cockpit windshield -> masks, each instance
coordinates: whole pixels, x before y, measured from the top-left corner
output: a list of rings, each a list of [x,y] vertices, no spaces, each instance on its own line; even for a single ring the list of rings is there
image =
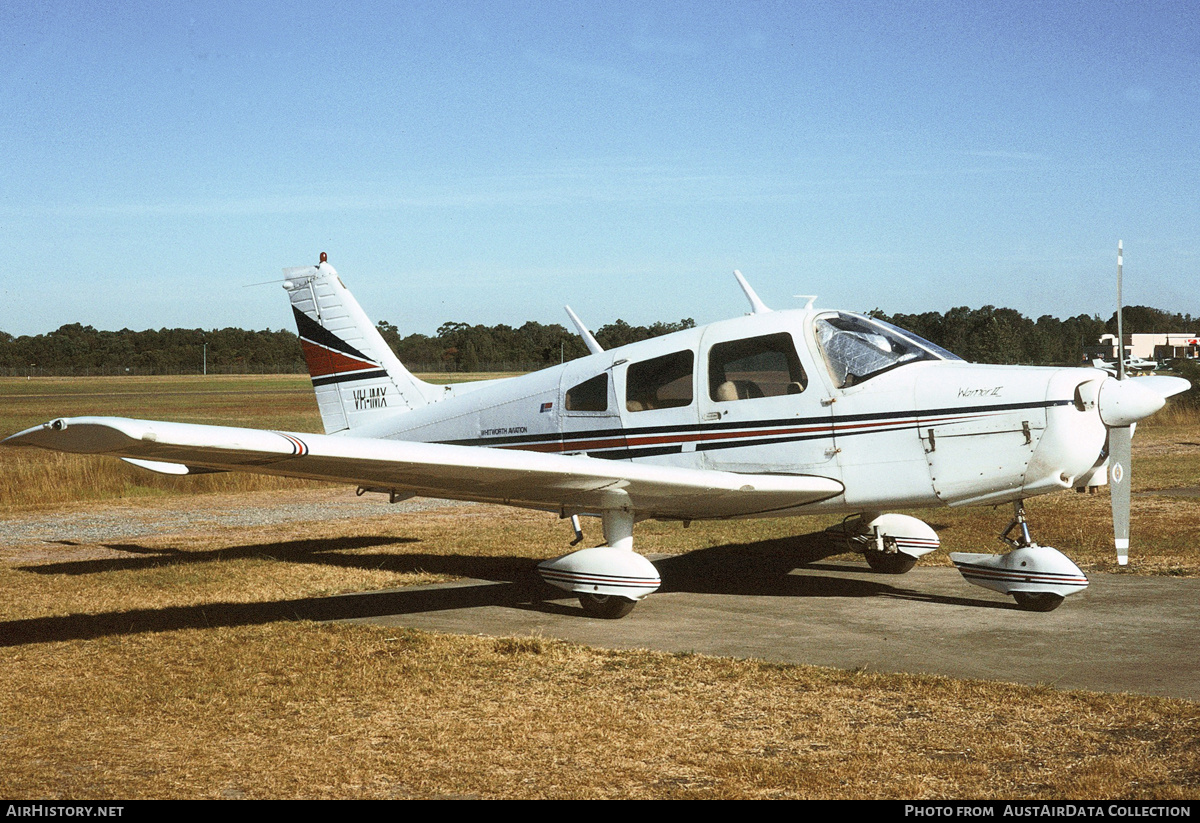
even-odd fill
[[[821,315],[814,321],[816,337],[827,365],[838,388],[845,388],[856,385],[883,372],[904,364],[926,360],[961,360],[957,356],[911,333],[885,322],[850,313],[834,312]]]

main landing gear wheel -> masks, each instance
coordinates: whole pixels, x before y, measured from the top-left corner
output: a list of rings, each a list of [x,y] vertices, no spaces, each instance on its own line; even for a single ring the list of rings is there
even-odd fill
[[[578,596],[581,606],[589,616],[604,619],[619,619],[629,614],[636,605],[637,601],[615,595],[599,595],[583,593]]]
[[[916,558],[900,552],[885,552],[868,550],[863,553],[870,568],[875,572],[894,575],[903,574],[911,570],[916,565]]]
[[[1050,612],[1057,608],[1064,600],[1064,596],[1050,592],[1024,592],[1018,591],[1012,593],[1018,607],[1024,610],[1038,612]]]

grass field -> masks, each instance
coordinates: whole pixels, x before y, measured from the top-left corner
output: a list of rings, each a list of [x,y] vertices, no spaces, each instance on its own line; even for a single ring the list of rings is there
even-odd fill
[[[698,655],[603,651],[539,638],[478,638],[291,620],[285,606],[292,600],[446,579],[440,558],[478,557],[477,569],[500,580],[562,550],[564,525],[551,514],[482,507],[355,520],[206,529],[108,544],[46,545],[34,563],[16,559],[0,569],[0,797],[17,798],[759,797],[802,798],[1195,798],[1200,796],[1200,705],[1185,701],[711,658]],[[0,429],[6,434],[57,416],[99,413],[313,431],[320,427],[306,377],[0,381]],[[197,485],[215,501],[307,499],[324,493],[316,485],[255,486],[259,479],[168,479],[98,458],[57,464],[53,455],[0,449],[4,518],[95,511],[142,512]],[[1134,564],[1124,573],[1195,575],[1200,569],[1200,502],[1163,494],[1134,497]],[[1037,536],[1092,570],[1111,570],[1108,496],[1064,494],[1029,501]],[[1142,493],[1200,483],[1200,423],[1188,414],[1140,427],[1135,442],[1135,488]],[[639,550],[668,553],[769,539],[816,530],[825,522],[806,520],[639,525]],[[993,546],[1007,508],[926,511],[945,548],[924,562],[945,562],[945,551]]]

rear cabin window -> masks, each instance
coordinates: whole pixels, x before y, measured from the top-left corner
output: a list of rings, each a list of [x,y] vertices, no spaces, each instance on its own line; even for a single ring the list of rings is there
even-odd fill
[[[693,378],[694,352],[687,350],[632,364],[628,367],[626,375],[626,409],[632,412],[686,406],[693,401]]]
[[[791,336],[785,332],[763,336],[715,344],[709,351],[709,387],[711,400],[720,402],[778,396],[803,392],[807,386],[807,377],[800,363]]]
[[[603,412],[608,410],[608,373],[602,373],[569,389],[566,395],[565,403],[567,411],[586,412]]]

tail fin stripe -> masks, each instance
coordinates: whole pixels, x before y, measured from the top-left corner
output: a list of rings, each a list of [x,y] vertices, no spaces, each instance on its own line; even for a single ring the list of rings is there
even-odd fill
[[[322,377],[312,377],[312,386],[317,387],[332,384],[361,380],[384,378],[388,377],[388,373],[383,370],[377,370],[338,374]]]
[[[326,348],[302,339],[301,346],[312,377],[325,377],[330,375],[351,372],[362,372],[366,370],[378,371],[382,369],[379,363],[351,358],[337,351]]]
[[[312,319],[307,314],[292,306],[300,338],[323,347],[367,362],[376,367],[380,366],[363,353],[329,331]]]

